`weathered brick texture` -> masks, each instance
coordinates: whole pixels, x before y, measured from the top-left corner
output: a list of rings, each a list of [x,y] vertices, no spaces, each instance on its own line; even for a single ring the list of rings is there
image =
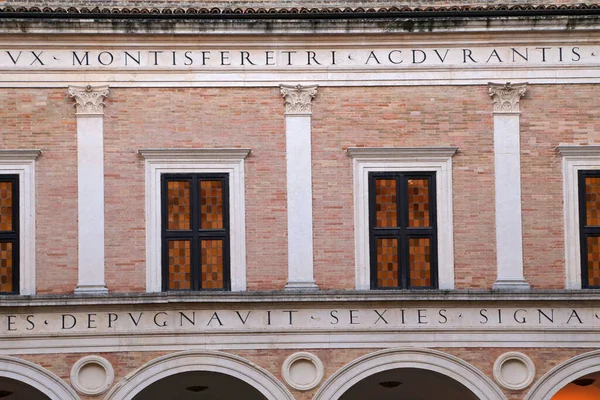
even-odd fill
[[[374,146],[458,146],[459,150],[453,159],[453,203],[456,288],[490,288],[496,276],[492,105],[485,86],[438,87],[320,88],[313,105],[313,174],[315,279],[322,289],[354,289],[354,227],[352,162],[346,153],[347,147]],[[115,89],[110,93],[105,111],[105,171],[106,281],[111,292],[145,291],[145,224],[144,161],[137,153],[140,148],[247,147],[253,150],[246,160],[246,206],[248,290],[281,290],[287,279],[287,226],[284,106],[278,89]],[[63,89],[0,89],[0,142],[3,149],[39,148],[43,151],[36,165],[37,212],[37,293],[71,293],[77,284],[77,195],[76,122],[73,102]],[[564,288],[564,239],[561,160],[554,148],[560,144],[599,143],[600,123],[592,85],[530,85],[521,105],[522,191],[525,278],[536,288]]]

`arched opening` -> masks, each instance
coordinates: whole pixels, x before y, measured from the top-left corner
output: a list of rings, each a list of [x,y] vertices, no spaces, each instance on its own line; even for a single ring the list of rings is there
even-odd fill
[[[293,396],[280,381],[267,371],[253,363],[241,357],[231,354],[215,351],[184,351],[163,356],[149,362],[127,376],[114,386],[106,396],[104,400],[146,400],[166,398],[176,400],[224,400],[233,399],[256,400],[294,400]],[[157,394],[158,390],[167,395]]]
[[[242,399],[247,400],[264,400],[267,398],[250,385],[241,380],[226,374],[203,371],[194,371],[181,373],[164,378],[154,383],[147,387],[134,397],[134,400],[149,400],[162,399],[185,400],[221,399],[226,400]]]
[[[452,355],[431,349],[413,348],[395,348],[383,350],[363,356],[347,364],[331,376],[321,387],[315,395],[313,400],[397,399],[425,400],[435,398],[469,400],[506,400],[506,396],[488,377],[472,365]],[[440,395],[425,395],[423,390],[433,390],[434,385],[444,388]],[[376,389],[377,395],[373,394]]]
[[[13,379],[0,377],[0,400],[50,400],[50,398],[37,389],[23,382]]]
[[[600,399],[600,350],[595,350],[572,358],[558,365],[541,377],[532,388],[523,400],[595,400]]]
[[[381,400],[394,400],[401,399],[422,400],[433,399],[456,400],[478,400],[477,396],[460,383],[442,374],[426,370],[410,368],[403,368],[385,371],[372,375],[358,382],[341,396],[339,400],[362,400],[370,398]]]
[[[557,392],[552,398],[552,400],[596,400],[600,399],[600,372],[595,372],[597,373],[588,374],[569,383]]]
[[[9,356],[0,356],[0,400],[79,400],[78,396],[73,389],[66,384],[62,379],[50,371],[32,362],[18,358]]]

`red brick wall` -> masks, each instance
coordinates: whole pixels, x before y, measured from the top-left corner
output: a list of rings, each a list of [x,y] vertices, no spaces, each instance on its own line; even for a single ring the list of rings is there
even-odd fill
[[[287,229],[284,108],[279,89],[202,89],[116,89],[111,92],[105,111],[105,125],[106,223],[107,231],[106,254],[106,281],[110,291],[144,291],[145,287],[144,161],[136,152],[141,148],[239,147],[253,149],[245,162],[247,264],[248,290],[282,289],[287,279]]]
[[[521,158],[522,182],[523,234],[525,277],[535,288],[565,288],[563,195],[562,160],[554,149],[561,144],[596,144],[600,142],[600,115],[593,99],[596,91],[595,85],[564,86],[560,85],[530,85],[525,97],[521,102]]]
[[[349,146],[459,146],[459,150],[453,159],[453,200],[456,288],[490,288],[496,277],[492,103],[485,86],[437,87],[320,88],[312,106],[315,279],[322,289],[354,289],[354,231],[352,162],[345,152]],[[190,89],[111,89],[105,112],[106,281],[111,292],[145,290],[144,161],[136,152],[139,148],[198,147],[247,147],[253,150],[246,160],[246,206],[248,290],[282,289],[287,279],[287,236],[284,106],[278,88]],[[77,195],[76,122],[73,102],[63,89],[1,89],[0,94],[0,144],[3,149],[39,148],[43,151],[36,165],[37,211],[37,293],[72,293],[77,283]],[[594,101],[594,85],[530,85],[521,105],[522,190],[525,278],[536,288],[564,288],[564,240],[561,161],[555,150],[556,145],[598,143],[600,122]]]
[[[36,162],[36,276],[38,293],[57,293],[72,292],[77,284],[77,139],[74,102],[68,98],[66,89],[0,89],[0,149],[41,149],[42,153]]]

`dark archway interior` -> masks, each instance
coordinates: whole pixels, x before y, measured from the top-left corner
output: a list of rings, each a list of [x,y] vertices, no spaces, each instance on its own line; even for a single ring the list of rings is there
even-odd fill
[[[257,390],[248,384],[234,377],[228,375],[212,372],[199,371],[195,372],[186,372],[170,376],[152,384],[135,396],[134,400],[155,400],[159,399],[180,400],[263,400],[267,399]]]
[[[341,400],[425,400],[478,400],[477,396],[464,386],[453,379],[438,373],[420,369],[405,368],[385,371],[367,377],[350,388],[340,399]]]
[[[50,400],[50,398],[37,389],[29,385],[19,381],[3,377],[0,377],[0,400]]]

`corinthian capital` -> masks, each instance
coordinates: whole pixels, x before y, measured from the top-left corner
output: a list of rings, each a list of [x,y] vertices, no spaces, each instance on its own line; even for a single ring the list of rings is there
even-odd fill
[[[493,100],[493,109],[494,113],[519,113],[520,111],[519,105],[521,96],[525,95],[527,83],[517,84],[512,84],[510,82],[503,84],[489,83],[489,94]]]
[[[78,115],[103,115],[104,100],[109,94],[109,86],[103,86],[93,87],[88,85],[86,86],[69,86],[69,96],[75,99],[76,113]]]
[[[306,86],[298,85],[294,86],[284,85],[280,85],[282,96],[285,98],[286,114],[296,114],[311,115],[311,102],[317,93],[317,86]]]

